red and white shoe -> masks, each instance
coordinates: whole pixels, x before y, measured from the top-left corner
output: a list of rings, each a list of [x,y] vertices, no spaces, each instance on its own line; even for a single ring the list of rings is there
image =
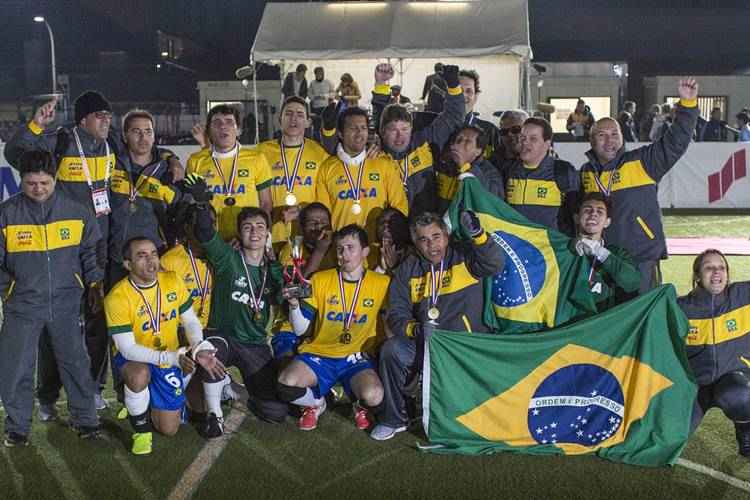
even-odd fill
[[[354,417],[355,423],[357,428],[361,430],[366,430],[370,427],[371,423],[368,410],[355,402],[353,406],[354,412]]]
[[[304,407],[303,411],[298,423],[298,427],[300,430],[307,431],[316,429],[319,416],[326,410],[326,404],[324,399],[322,406],[316,407]]]

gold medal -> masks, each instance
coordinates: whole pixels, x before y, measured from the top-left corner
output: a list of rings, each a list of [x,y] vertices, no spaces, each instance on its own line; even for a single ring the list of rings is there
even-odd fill
[[[437,307],[433,306],[428,309],[427,315],[430,320],[434,321],[438,319],[440,314],[439,310]]]
[[[158,337],[154,337],[153,342],[155,348],[158,349],[161,347],[162,343],[161,344],[161,339]]]
[[[129,212],[132,216],[133,215],[136,213],[138,208],[134,200],[129,203]]]
[[[227,197],[226,199],[225,197],[224,203],[226,206],[231,207],[235,205],[236,203],[236,199],[233,197]]]
[[[345,344],[350,344],[352,340],[352,337],[349,331],[344,331],[340,337],[340,343]]]
[[[352,206],[351,211],[354,215],[358,215],[362,212],[362,208],[360,203],[357,199]]]
[[[259,310],[254,313],[254,319],[257,323],[258,322],[262,321],[262,312]]]
[[[291,192],[287,192],[285,199],[285,202],[287,206],[293,206],[297,205],[297,198],[295,194]]]

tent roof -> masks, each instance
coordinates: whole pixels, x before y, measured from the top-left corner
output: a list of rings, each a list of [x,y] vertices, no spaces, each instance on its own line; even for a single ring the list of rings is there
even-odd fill
[[[255,61],[291,59],[361,59],[471,57],[508,53],[526,57],[530,52],[527,0],[486,0],[459,2],[355,2],[267,3],[253,47]]]

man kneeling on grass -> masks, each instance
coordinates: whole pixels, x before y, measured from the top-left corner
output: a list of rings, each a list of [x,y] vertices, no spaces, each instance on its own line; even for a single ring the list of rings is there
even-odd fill
[[[185,403],[185,388],[194,371],[196,363],[218,378],[223,378],[225,373],[224,365],[215,357],[215,349],[211,343],[204,340],[200,322],[192,309],[192,297],[181,280],[174,272],[161,272],[157,247],[150,239],[136,236],[126,243],[123,250],[123,264],[130,274],[115,285],[105,299],[105,311],[108,330],[114,341],[116,352],[112,362],[114,369],[118,370],[124,382],[125,404],[134,430],[132,452],[137,455],[149,454],[152,450],[152,427],[162,434],[174,435],[179,428]],[[178,322],[184,327],[190,348],[179,347]]]
[[[369,355],[375,351],[383,324],[381,315],[386,299],[389,277],[364,269],[364,263],[369,252],[367,232],[359,226],[353,224],[344,227],[334,235],[338,268],[319,272],[312,276],[312,295],[306,299],[289,298],[291,324],[297,336],[303,335],[314,320],[312,339],[298,348],[300,353],[280,375],[278,381],[279,399],[304,407],[299,423],[300,430],[311,430],[317,427],[318,418],[326,409],[325,395],[337,383],[342,383],[346,392],[354,398],[354,417],[357,427],[364,430],[370,426],[369,412],[378,414],[383,398],[383,388]]]

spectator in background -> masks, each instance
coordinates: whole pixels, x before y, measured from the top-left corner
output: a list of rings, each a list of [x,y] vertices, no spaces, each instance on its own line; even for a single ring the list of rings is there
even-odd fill
[[[654,104],[651,108],[643,117],[640,122],[639,131],[639,138],[641,142],[648,142],[650,139],[650,133],[655,117],[659,115],[660,111],[660,107],[658,104]]]
[[[635,116],[636,108],[636,103],[632,101],[626,101],[623,106],[623,110],[618,117],[618,121],[622,130],[624,142],[638,142],[638,132],[636,128]]]
[[[738,136],[738,142],[750,142],[750,115],[745,112],[741,112],[736,115],[737,122]]]
[[[523,124],[529,117],[527,112],[520,110],[510,110],[504,111],[500,118],[500,125],[499,134],[501,142],[500,146],[495,153],[495,161],[493,162],[500,170],[502,174],[506,167],[505,163],[514,161],[518,159],[521,149],[521,143],[520,139]]]
[[[421,98],[426,103],[424,110],[431,112],[438,113],[442,112],[448,88],[443,76],[443,64],[439,62],[434,65],[434,73],[426,77]]]
[[[578,99],[575,110],[570,114],[567,120],[566,129],[575,137],[577,142],[583,142],[588,141],[590,132],[595,120],[588,107],[583,99]]]
[[[341,77],[340,83],[335,92],[340,100],[340,112],[349,107],[355,107],[359,105],[359,100],[362,96],[361,92],[358,85],[354,80],[351,74],[345,72]]]
[[[307,69],[306,65],[302,64],[299,64],[294,73],[288,73],[283,83],[282,89],[283,99],[284,100],[293,95],[295,95],[306,99],[308,95],[308,85],[305,77]]]
[[[703,128],[702,133],[698,140],[705,142],[727,142],[727,122],[722,120],[722,112],[720,108],[716,107],[711,110],[710,119]]]
[[[327,105],[332,102],[335,95],[335,88],[331,81],[325,78],[324,68],[317,66],[314,70],[315,79],[309,85],[309,92],[311,113],[317,116],[313,119],[318,118]],[[318,125],[315,129],[319,129]]]
[[[649,135],[649,139],[653,142],[659,140],[670,126],[672,118],[672,107],[668,104],[663,104],[661,107],[661,113],[655,116],[652,125]]]
[[[464,122],[464,124],[470,127],[479,127],[483,132],[487,139],[483,154],[484,158],[489,160],[494,159],[494,151],[499,148],[500,141],[499,130],[495,125],[488,121],[479,118],[479,113],[474,111],[479,95],[481,91],[478,72],[472,70],[461,70],[459,73],[459,82],[462,88],[464,96],[466,116]]]
[[[392,85],[391,88],[391,96],[389,104],[400,104],[402,105],[411,104],[411,100],[407,97],[401,94],[402,87],[399,85]]]

